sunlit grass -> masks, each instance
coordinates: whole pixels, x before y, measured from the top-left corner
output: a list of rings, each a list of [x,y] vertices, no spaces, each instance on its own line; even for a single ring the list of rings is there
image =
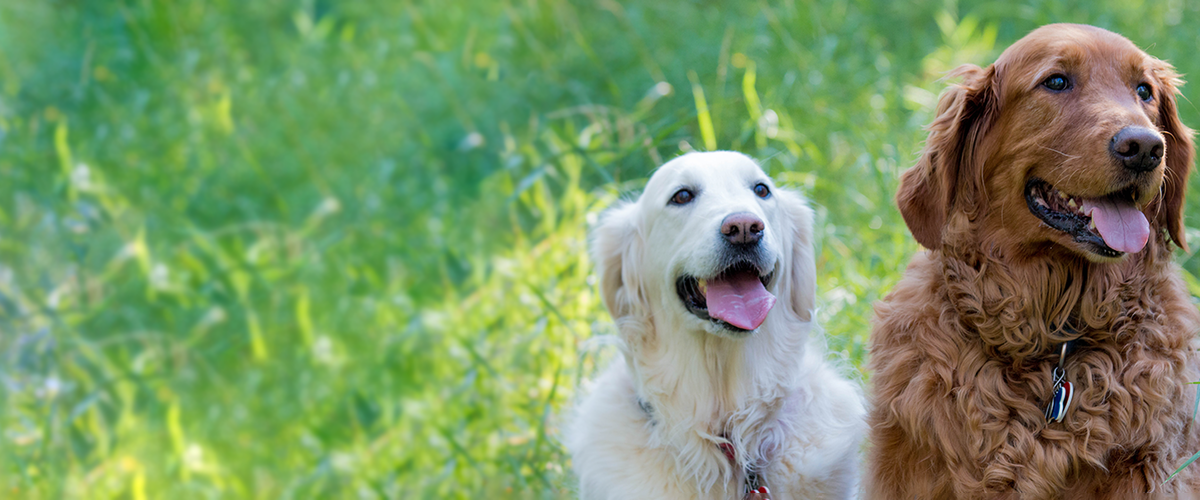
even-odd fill
[[[587,339],[612,331],[595,289],[586,233],[600,211],[621,197],[634,196],[654,167],[688,149],[736,149],[757,157],[774,177],[808,196],[817,211],[819,314],[832,352],[859,378],[872,306],[896,281],[915,246],[891,201],[898,173],[913,162],[945,71],[962,62],[987,63],[1002,47],[1040,23],[1065,20],[1093,22],[1122,32],[1189,74],[1200,74],[1198,6],[1080,2],[965,3],[755,3],[567,2],[189,2],[6,2],[0,8],[0,498],[570,498],[570,462],[558,441],[562,415],[580,382],[615,353]],[[1184,122],[1200,126],[1200,111],[1184,102]],[[1182,255],[1192,285],[1200,263]]]

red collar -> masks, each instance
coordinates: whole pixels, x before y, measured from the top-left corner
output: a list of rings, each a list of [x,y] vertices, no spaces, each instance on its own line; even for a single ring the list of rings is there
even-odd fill
[[[745,477],[743,488],[746,499],[754,498],[764,500],[769,500],[769,490],[755,467],[748,466],[742,470]],[[721,435],[723,442],[716,444],[724,454],[731,466],[737,467],[737,460],[736,451],[726,434]],[[646,415],[652,425],[655,425],[653,408],[649,403],[639,397],[636,402]]]
[[[762,478],[758,473],[756,469],[748,466],[743,471],[745,476],[744,487],[746,498],[751,498],[753,494],[758,493],[757,498],[764,499],[768,499],[769,491]],[[725,441],[717,445],[727,458],[731,466],[737,467],[736,453],[735,449],[729,441],[727,435],[723,434],[721,436]]]

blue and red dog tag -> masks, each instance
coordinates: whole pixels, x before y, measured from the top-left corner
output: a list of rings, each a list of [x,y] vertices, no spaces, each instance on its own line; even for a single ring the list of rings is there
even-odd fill
[[[1064,369],[1065,359],[1069,343],[1063,343],[1059,363],[1052,371],[1053,383],[1052,398],[1045,411],[1045,416],[1048,423],[1055,422],[1061,422],[1070,406],[1073,394],[1073,384],[1065,379],[1066,374]]]
[[[1054,388],[1053,396],[1046,410],[1045,415],[1048,422],[1061,422],[1065,415],[1070,405],[1073,394],[1073,385],[1068,381],[1062,380],[1062,376],[1059,376]]]

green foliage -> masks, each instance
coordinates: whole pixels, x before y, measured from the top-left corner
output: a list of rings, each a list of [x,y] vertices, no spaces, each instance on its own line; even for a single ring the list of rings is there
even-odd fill
[[[872,304],[892,287],[916,246],[891,202],[899,172],[913,163],[946,71],[961,63],[987,64],[1006,45],[1041,23],[1087,22],[1118,30],[1189,75],[1200,74],[1200,7],[1187,2],[831,2],[798,1],[746,3],[554,0],[425,2],[50,0],[0,4],[0,496],[20,498],[565,498],[570,496],[569,460],[557,440],[563,414],[581,381],[614,353],[587,340],[612,330],[596,292],[587,249],[587,225],[616,198],[634,195],[654,167],[687,149],[736,149],[760,158],[773,176],[808,195],[818,212],[820,317],[833,354],[861,367]],[[1200,111],[1184,99],[1184,122],[1200,126]],[[1195,292],[1200,262],[1181,255]]]

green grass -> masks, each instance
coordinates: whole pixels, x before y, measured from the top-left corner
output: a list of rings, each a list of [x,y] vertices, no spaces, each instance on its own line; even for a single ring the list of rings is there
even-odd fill
[[[896,282],[915,246],[891,201],[898,173],[913,163],[945,71],[963,62],[987,64],[1007,45],[1041,23],[1088,22],[1119,31],[1189,75],[1200,75],[1200,5],[1190,2],[1047,1],[1003,2],[684,2],[528,0],[239,2],[212,0],[78,2],[0,1],[0,498],[570,498],[569,460],[558,441],[561,415],[581,381],[614,353],[586,340],[612,330],[595,289],[586,247],[588,222],[618,197],[634,195],[655,166],[689,149],[735,149],[759,157],[772,175],[809,196],[818,213],[820,316],[833,354],[861,367],[872,306]],[[1200,293],[1200,261],[1181,254],[1194,293]],[[1185,123],[1200,127],[1200,110],[1186,98],[1180,107]],[[1198,214],[1200,196],[1193,181],[1189,208]]]

